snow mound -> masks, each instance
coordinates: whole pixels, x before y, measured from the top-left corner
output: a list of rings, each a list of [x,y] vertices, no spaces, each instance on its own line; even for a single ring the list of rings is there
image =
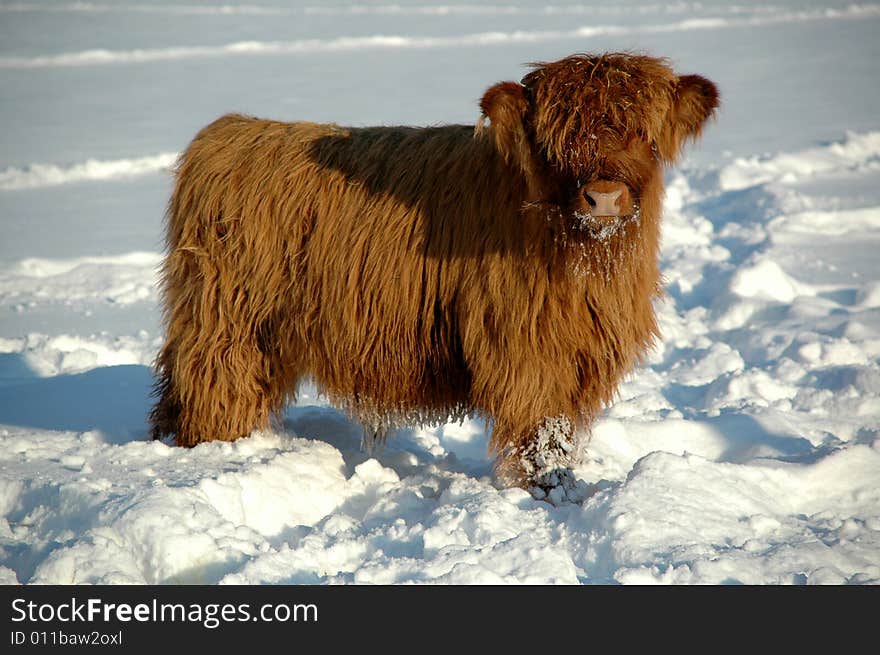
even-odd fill
[[[844,141],[806,150],[796,153],[782,153],[772,156],[740,158],[720,171],[720,188],[725,191],[731,191],[773,181],[782,183],[799,181],[803,178],[825,173],[840,172],[880,171],[880,131],[861,134],[849,133]]]
[[[862,445],[833,453],[814,464],[797,467],[764,467],[714,463],[695,456],[678,457],[657,452],[637,462],[625,486],[609,500],[606,521],[615,566],[614,579],[627,584],[699,583],[704,584],[764,584],[880,582],[880,566],[871,551],[880,547],[879,515],[864,516],[865,508],[880,507],[880,494],[874,481],[880,464],[880,449]],[[744,487],[754,491],[744,495]]]
[[[750,266],[741,267],[731,279],[731,290],[738,295],[747,298],[758,298],[788,303],[799,295],[799,284],[785,273],[777,263],[768,259],[763,259]]]
[[[0,303],[12,304],[20,310],[49,302],[58,302],[70,305],[84,301],[123,305],[157,299],[157,271],[163,258],[158,253],[134,252],[115,256],[99,256],[83,257],[66,260],[51,260],[36,258],[28,258],[0,271]]]
[[[79,182],[108,180],[138,176],[168,170],[173,166],[178,156],[177,152],[160,154],[130,159],[108,160],[98,160],[92,159],[65,167],[53,164],[35,163],[23,168],[10,167],[0,173],[0,190],[14,190],[39,188]]]

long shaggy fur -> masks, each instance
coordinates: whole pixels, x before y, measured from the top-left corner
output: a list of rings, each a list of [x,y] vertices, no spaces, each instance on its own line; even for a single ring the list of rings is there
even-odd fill
[[[612,400],[620,378],[636,364],[658,333],[651,300],[661,292],[657,261],[663,165],[673,161],[686,138],[695,138],[719,102],[714,84],[697,76],[677,77],[662,59],[616,54],[599,56],[578,55],[550,64],[536,64],[521,83],[503,82],[485,92],[477,126],[343,128],[332,124],[286,123],[228,114],[201,130],[180,159],[169,207],[164,282],[166,341],[157,361],[159,399],[151,415],[154,437],[171,434],[185,447],[213,439],[234,440],[263,425],[292,397],[301,378],[310,377],[338,404],[375,432],[403,424],[436,422],[478,411],[494,420],[491,445],[502,473],[511,482],[526,483],[531,470],[523,461],[549,417],[564,419],[573,426],[585,426]],[[584,228],[580,187],[593,179],[625,184],[638,204],[638,214],[598,234]]]

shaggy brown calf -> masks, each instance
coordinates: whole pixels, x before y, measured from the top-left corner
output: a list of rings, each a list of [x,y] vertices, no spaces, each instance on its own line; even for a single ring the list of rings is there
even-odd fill
[[[476,126],[346,128],[331,124],[285,123],[228,114],[201,130],[180,159],[169,209],[163,296],[168,338],[158,358],[157,404],[151,415],[154,437],[172,433],[184,447],[215,439],[233,440],[261,427],[293,397],[299,380],[307,377],[376,436],[398,425],[444,421],[477,412],[494,420],[491,443],[502,479],[519,484],[541,484],[548,470],[567,460],[573,428],[586,426],[613,397],[619,381],[638,362],[658,334],[652,302],[661,292],[657,260],[664,165],[674,162],[687,138],[696,138],[719,102],[715,84],[697,75],[677,76],[662,59],[622,54],[578,55],[533,67],[520,83],[502,82],[488,89],[480,103],[483,115]]]

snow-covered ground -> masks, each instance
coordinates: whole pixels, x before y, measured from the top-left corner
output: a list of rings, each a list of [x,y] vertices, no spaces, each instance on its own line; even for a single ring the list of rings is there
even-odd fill
[[[880,4],[839,2],[599,2],[397,3],[296,3],[262,0],[247,3],[67,2],[0,2],[0,388],[0,581],[8,583],[403,583],[809,583],[880,582],[880,38]],[[669,296],[658,306],[664,337],[649,362],[622,385],[620,398],[595,425],[577,474],[591,492],[582,503],[551,503],[496,484],[485,452],[487,426],[479,419],[428,429],[402,430],[372,457],[360,450],[360,429],[306,388],[280,431],[183,450],[145,439],[152,361],[161,340],[154,271],[162,255],[162,215],[171,184],[167,168],[198,128],[226,111],[350,124],[475,122],[481,91],[500,79],[520,79],[524,62],[555,59],[573,52],[625,49],[669,56],[679,72],[698,72],[716,81],[723,92],[723,111],[682,165],[668,174],[662,261]]]

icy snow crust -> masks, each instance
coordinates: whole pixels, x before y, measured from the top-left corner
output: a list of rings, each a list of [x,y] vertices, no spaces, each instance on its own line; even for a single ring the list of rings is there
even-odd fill
[[[600,8],[577,4],[324,6],[289,3],[214,6],[32,2],[0,4],[0,111],[7,127],[0,163],[0,583],[879,583],[880,569],[880,122],[876,116],[878,5],[837,3],[636,3]],[[669,55],[680,72],[699,72],[720,83],[724,109],[686,162],[668,175],[661,264],[669,294],[657,307],[664,337],[646,364],[622,384],[618,401],[598,420],[573,471],[575,494],[550,493],[540,501],[523,490],[499,488],[485,454],[488,427],[481,420],[398,431],[372,455],[360,449],[361,431],[306,385],[277,430],[185,450],[145,440],[151,363],[160,343],[155,276],[173,156],[201,126],[225,111],[358,124],[471,122],[481,90],[498,79],[519,79],[519,62],[554,59],[575,51],[632,48]]]

